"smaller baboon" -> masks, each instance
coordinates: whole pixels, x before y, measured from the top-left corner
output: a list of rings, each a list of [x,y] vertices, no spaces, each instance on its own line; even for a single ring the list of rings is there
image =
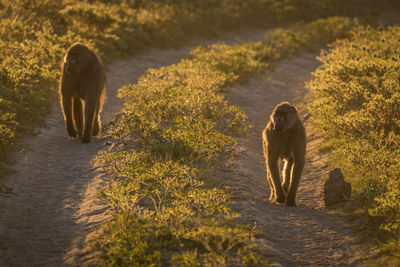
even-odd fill
[[[267,176],[271,192],[269,200],[272,202],[285,203],[289,206],[296,206],[295,198],[305,161],[306,139],[305,129],[298,115],[296,108],[287,102],[282,102],[276,106],[265,129],[262,134],[264,154],[266,162]],[[281,183],[278,162],[283,159],[284,165],[282,172],[282,178],[283,182],[281,186]]]
[[[68,135],[72,137],[77,137],[82,140],[82,143],[90,143],[92,136],[98,135],[101,126],[100,115],[104,101],[105,95],[105,86],[106,76],[101,61],[92,50],[85,45],[77,43],[71,46],[68,50],[65,56],[62,68],[62,74],[60,86],[60,100]]]

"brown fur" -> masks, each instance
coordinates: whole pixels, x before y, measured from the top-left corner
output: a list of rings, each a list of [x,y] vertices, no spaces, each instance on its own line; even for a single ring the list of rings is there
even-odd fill
[[[90,48],[82,44],[74,44],[68,50],[64,59],[62,70],[62,75],[59,92],[61,105],[66,125],[68,136],[81,138],[82,143],[87,143],[91,142],[91,137],[98,135],[101,127],[100,115],[104,101],[105,95],[105,86],[106,76],[101,61]]]
[[[306,139],[305,129],[298,115],[296,108],[287,102],[283,102],[276,106],[265,129],[262,134],[263,140],[264,156],[265,156],[267,171],[267,177],[271,190],[270,201],[281,203],[285,203],[289,206],[296,206],[295,198],[305,161]],[[283,183],[281,183],[278,164],[279,160],[284,160],[284,166],[282,172],[282,177]]]

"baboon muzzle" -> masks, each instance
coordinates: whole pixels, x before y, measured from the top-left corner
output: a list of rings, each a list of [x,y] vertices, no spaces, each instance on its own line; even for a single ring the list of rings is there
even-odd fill
[[[275,123],[273,125],[273,130],[279,132],[283,130],[283,128],[281,124]]]

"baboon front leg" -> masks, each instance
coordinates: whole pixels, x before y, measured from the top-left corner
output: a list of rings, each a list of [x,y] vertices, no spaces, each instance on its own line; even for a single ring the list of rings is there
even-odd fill
[[[269,201],[271,202],[275,200],[276,198],[275,188],[274,186],[270,172],[268,170],[268,166],[267,169],[267,178],[270,189],[270,194]]]
[[[269,172],[268,159],[266,162],[266,169],[267,179],[270,189],[270,194],[269,201],[272,202],[275,200],[276,196],[275,189],[272,179],[270,171]],[[262,141],[263,147],[264,156],[267,158],[268,152],[268,148],[266,138],[264,135],[265,134],[264,131],[262,136],[263,140],[263,143]]]
[[[83,107],[81,99],[77,97],[75,97],[73,101],[73,111],[75,124],[78,132],[78,137],[82,137],[83,133]]]
[[[296,194],[300,180],[305,161],[304,160],[304,153],[306,152],[302,151],[304,152],[295,154],[294,163],[291,178],[289,191],[287,195],[286,201],[286,205],[291,206],[297,206],[295,200]]]
[[[66,124],[66,127],[68,135],[72,137],[76,137],[76,132],[74,128],[74,125],[72,113],[72,98],[68,95],[63,95],[62,93],[62,101],[64,116]]]
[[[94,119],[96,107],[95,99],[93,98],[88,98],[90,99],[86,101],[85,106],[85,127],[82,143],[89,143],[91,142],[91,138],[92,130]]]
[[[271,180],[273,184],[275,193],[275,201],[279,203],[281,203],[285,202],[285,195],[282,188],[280,179],[278,163],[278,159],[276,158],[269,158],[268,163],[269,172],[270,172],[272,180],[271,178]]]
[[[282,185],[284,193],[287,194],[289,189],[291,175],[292,171],[293,163],[293,157],[289,157],[291,158],[286,159],[284,164],[283,171],[283,181]]]

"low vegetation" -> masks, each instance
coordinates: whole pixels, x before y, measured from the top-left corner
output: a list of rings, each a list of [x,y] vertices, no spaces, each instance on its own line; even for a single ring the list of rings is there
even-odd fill
[[[14,148],[21,133],[33,133],[37,127],[44,126],[44,119],[49,110],[50,103],[55,102],[61,60],[67,48],[74,42],[81,42],[91,45],[105,62],[151,47],[171,46],[184,43],[198,36],[212,36],[223,30],[236,29],[240,26],[261,26],[270,25],[285,19],[289,22],[304,16],[309,11],[311,0],[303,0],[297,9],[297,1],[291,0],[283,2],[270,0],[234,1],[197,0],[193,1],[169,0],[170,1],[133,0],[107,1],[43,0],[0,0],[0,74],[0,176],[6,172],[6,167],[11,161],[10,153]],[[320,10],[322,15],[330,11],[324,3],[312,4],[312,8]]]
[[[270,0],[232,1],[198,0],[189,1],[175,0],[114,0],[110,1],[98,0],[88,1],[66,0],[0,0],[0,76],[0,177],[6,173],[6,166],[13,160],[10,155],[18,141],[18,137],[23,133],[33,134],[37,128],[44,125],[44,119],[49,110],[50,104],[55,102],[61,60],[67,48],[74,42],[82,42],[90,45],[106,63],[121,57],[152,47],[162,47],[182,44],[197,37],[212,36],[223,31],[252,26],[262,26],[285,25],[300,21],[308,21],[334,14],[348,14],[356,10],[363,18],[376,9],[354,8],[353,4],[346,4],[339,0],[314,1],[310,0],[288,0],[282,1]],[[394,0],[384,0],[385,20],[390,17],[386,11],[393,10]]]
[[[239,224],[237,219],[240,215],[230,210],[231,195],[227,186],[210,178],[221,163],[229,161],[235,153],[235,140],[232,135],[245,134],[248,127],[245,114],[238,107],[230,105],[224,100],[224,93],[229,85],[242,82],[258,71],[267,67],[276,60],[291,56],[299,52],[317,48],[336,39],[348,36],[353,25],[350,19],[336,17],[316,21],[293,30],[278,29],[268,32],[263,41],[236,46],[218,45],[196,48],[191,53],[191,58],[174,65],[148,70],[135,85],[126,85],[119,90],[119,95],[125,99],[124,109],[118,118],[108,126],[106,133],[113,138],[113,145],[109,152],[100,152],[94,163],[104,166],[109,178],[109,183],[102,193],[111,208],[113,216],[93,241],[91,249],[97,252],[88,262],[103,266],[139,264],[159,266],[165,264],[189,266],[240,265],[264,265],[266,261],[254,242],[258,230],[250,226]]]
[[[254,0],[248,1],[184,0],[101,0],[87,1],[65,0],[0,0],[0,136],[0,176],[5,173],[20,135],[24,133],[33,134],[38,127],[43,126],[51,102],[55,102],[61,59],[68,46],[77,41],[90,44],[106,63],[151,47],[179,45],[199,36],[213,36],[223,30],[231,30],[243,26],[286,26],[296,22],[294,30],[279,29],[272,31],[260,42],[237,46],[217,45],[206,48],[200,47],[192,51],[192,58],[171,66],[148,71],[137,84],[122,87],[119,94],[127,100],[123,112],[108,128],[108,133],[115,142],[110,152],[99,154],[95,162],[104,166],[110,176],[109,187],[102,191],[114,214],[93,243],[97,254],[88,261],[101,265],[125,265],[133,262],[144,265],[169,263],[175,265],[258,265],[266,263],[254,242],[257,231],[254,227],[238,224],[239,215],[228,208],[231,198],[228,187],[210,179],[213,171],[222,160],[229,161],[234,154],[234,135],[245,134],[248,125],[245,114],[237,107],[227,104],[223,95],[228,86],[243,81],[275,61],[303,51],[317,50],[325,44],[348,36],[353,25],[350,20],[338,17],[316,20],[334,14],[349,14],[356,11],[363,16],[380,16],[372,1],[360,1],[364,8],[354,8],[358,3],[346,5],[340,0]],[[317,99],[311,108],[317,123],[325,134],[337,163],[353,181],[355,192],[363,211],[392,237],[394,246],[398,246],[399,226],[398,135],[398,114],[394,111],[398,101],[396,90],[398,83],[397,70],[399,30],[395,27],[381,30],[363,29],[349,41],[340,41],[322,58],[326,61],[311,86],[317,93]],[[386,0],[385,9],[396,11],[392,6],[398,4],[396,0]]]
[[[368,220],[367,229],[386,244],[393,257],[399,264],[400,216],[400,51],[400,26],[383,28],[358,27],[351,39],[338,41],[327,51],[320,58],[323,63],[314,74],[314,79],[310,82],[309,86],[314,92],[315,99],[310,106],[313,119],[325,140],[324,149],[331,151],[332,165],[342,168],[346,177],[352,184],[354,198],[358,205],[354,212],[358,216],[362,214],[367,215]]]

